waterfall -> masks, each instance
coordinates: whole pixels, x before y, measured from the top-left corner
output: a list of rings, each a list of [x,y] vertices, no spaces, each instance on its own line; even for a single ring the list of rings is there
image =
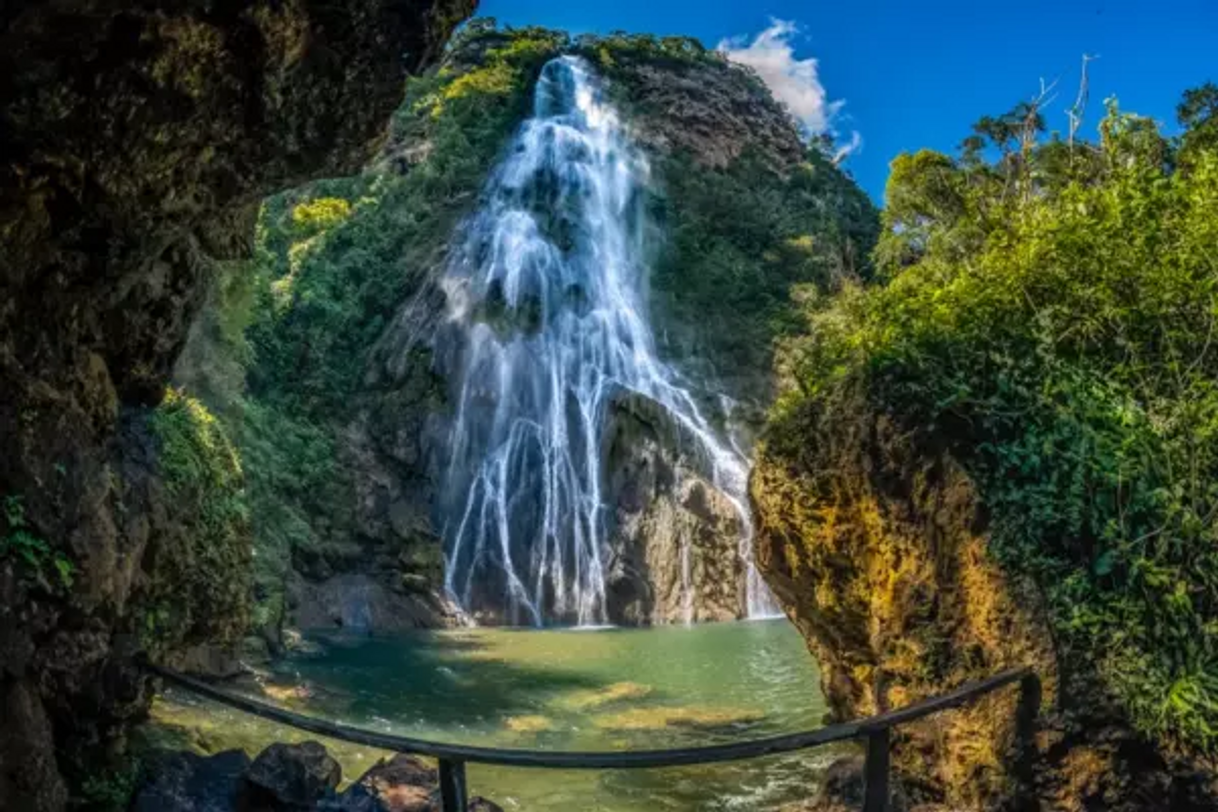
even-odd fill
[[[494,611],[505,623],[605,623],[608,516],[602,497],[602,436],[610,403],[624,393],[636,393],[659,403],[694,439],[707,476],[734,504],[743,522],[742,554],[747,556],[750,612],[769,597],[751,562],[751,526],[745,498],[747,463],[744,456],[719,440],[674,371],[658,358],[647,314],[643,194],[649,170],[645,157],[631,143],[586,61],[565,55],[545,65],[536,86],[533,113],[517,133],[507,156],[489,178],[482,209],[472,218],[442,280],[449,308],[436,345],[457,379],[451,454],[443,488],[446,588],[465,609]]]

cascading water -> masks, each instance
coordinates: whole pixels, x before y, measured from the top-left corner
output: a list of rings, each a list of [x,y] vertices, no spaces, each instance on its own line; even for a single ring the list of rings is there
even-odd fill
[[[533,117],[523,124],[506,158],[491,176],[483,208],[468,225],[466,242],[454,257],[442,283],[450,306],[437,343],[459,380],[450,465],[444,485],[447,590],[469,611],[490,611],[506,622],[602,624],[606,619],[606,518],[602,495],[602,436],[612,399],[632,392],[658,402],[694,439],[708,478],[735,504],[745,529],[740,550],[746,556],[750,614],[773,614],[769,594],[750,562],[751,527],[744,498],[748,468],[743,455],[720,442],[673,371],[657,357],[647,314],[643,195],[649,165],[628,139],[586,62],[566,55],[546,64],[536,87]]]

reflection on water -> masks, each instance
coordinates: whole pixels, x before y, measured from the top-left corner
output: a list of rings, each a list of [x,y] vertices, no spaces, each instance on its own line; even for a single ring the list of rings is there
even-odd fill
[[[278,685],[262,698],[354,725],[421,738],[496,746],[560,750],[648,749],[718,743],[819,727],[825,711],[816,667],[795,630],[784,620],[649,629],[547,630],[472,629],[376,638],[329,636],[319,638],[320,652],[278,663],[273,678]],[[489,796],[509,810],[636,812],[659,810],[766,810],[813,795],[823,769],[840,751],[820,751],[708,766],[657,770],[561,771],[469,766],[471,791]],[[256,749],[254,739],[276,736],[275,727],[215,708],[210,750],[228,744]],[[350,780],[378,754],[348,745],[338,753]],[[180,706],[162,705],[157,716],[168,721],[185,712]]]

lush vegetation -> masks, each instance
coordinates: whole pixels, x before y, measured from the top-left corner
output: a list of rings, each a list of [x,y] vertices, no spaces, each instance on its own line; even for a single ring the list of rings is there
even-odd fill
[[[245,628],[248,610],[250,549],[249,517],[240,458],[221,423],[197,400],[171,388],[151,419],[151,428],[159,444],[161,473],[172,504],[184,524],[168,526],[157,540],[155,558],[151,562],[148,587],[142,594],[145,605],[143,627],[139,631],[150,650],[160,651],[167,646],[213,640],[230,641]]]
[[[870,287],[848,282],[837,296],[808,298],[808,331],[785,351],[786,393],[776,410],[773,432],[799,432],[799,414],[813,408],[849,424],[853,416],[834,412],[860,387],[875,413],[889,415],[929,447],[948,448],[974,478],[990,519],[990,551],[1003,568],[1035,580],[1045,597],[1064,662],[1083,673],[1090,670],[1140,730],[1194,752],[1218,751],[1218,281],[1218,115],[1218,89],[1210,86],[1189,93],[1180,109],[1183,137],[1168,141],[1152,121],[1123,112],[1110,100],[1097,144],[1043,137],[1043,120],[1032,104],[980,123],[958,158],[926,151],[900,156],[893,165],[876,264],[886,283]]]
[[[251,394],[292,414],[318,422],[347,415],[364,371],[366,355],[399,307],[442,261],[450,235],[474,203],[487,172],[510,133],[526,113],[534,76],[564,41],[559,34],[529,29],[512,35],[488,35],[475,67],[447,64],[434,75],[410,81],[406,101],[396,118],[390,145],[380,164],[363,176],[321,182],[284,194],[265,203],[260,224],[258,268],[259,290],[253,322],[247,336],[255,356],[250,375]]]
[[[865,195],[816,147],[810,147],[804,161],[780,175],[755,154],[745,155],[720,170],[697,166],[686,156],[669,156],[660,163],[665,185],[666,238],[653,278],[653,289],[665,324],[700,325],[696,348],[708,356],[719,374],[768,378],[775,341],[797,332],[803,323],[792,290],[800,285],[829,290],[844,278],[870,275],[866,257],[875,240],[876,215]],[[752,394],[764,393],[769,386],[763,382]]]

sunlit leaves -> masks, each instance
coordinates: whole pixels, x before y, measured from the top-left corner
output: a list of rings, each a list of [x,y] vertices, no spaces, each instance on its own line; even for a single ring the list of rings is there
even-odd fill
[[[808,334],[791,343],[781,362],[795,380],[779,407],[788,411],[809,397],[831,405],[838,381],[865,379],[885,410],[951,448],[980,485],[991,519],[991,551],[1005,567],[1039,580],[1069,656],[1091,666],[1141,729],[1188,748],[1218,750],[1215,664],[1218,660],[1218,277],[1218,154],[1186,132],[1187,167],[1175,172],[1175,148],[1148,119],[1124,113],[1111,102],[1099,145],[1052,143],[1030,150],[1030,161],[1012,161],[1016,119],[984,121],[972,153],[960,162],[929,152],[900,156],[893,165],[878,263],[891,280],[882,288],[848,288],[833,304],[810,300]],[[1192,96],[1191,120],[1208,123],[1208,95]],[[985,163],[979,152],[986,139],[1004,153],[996,163]]]

